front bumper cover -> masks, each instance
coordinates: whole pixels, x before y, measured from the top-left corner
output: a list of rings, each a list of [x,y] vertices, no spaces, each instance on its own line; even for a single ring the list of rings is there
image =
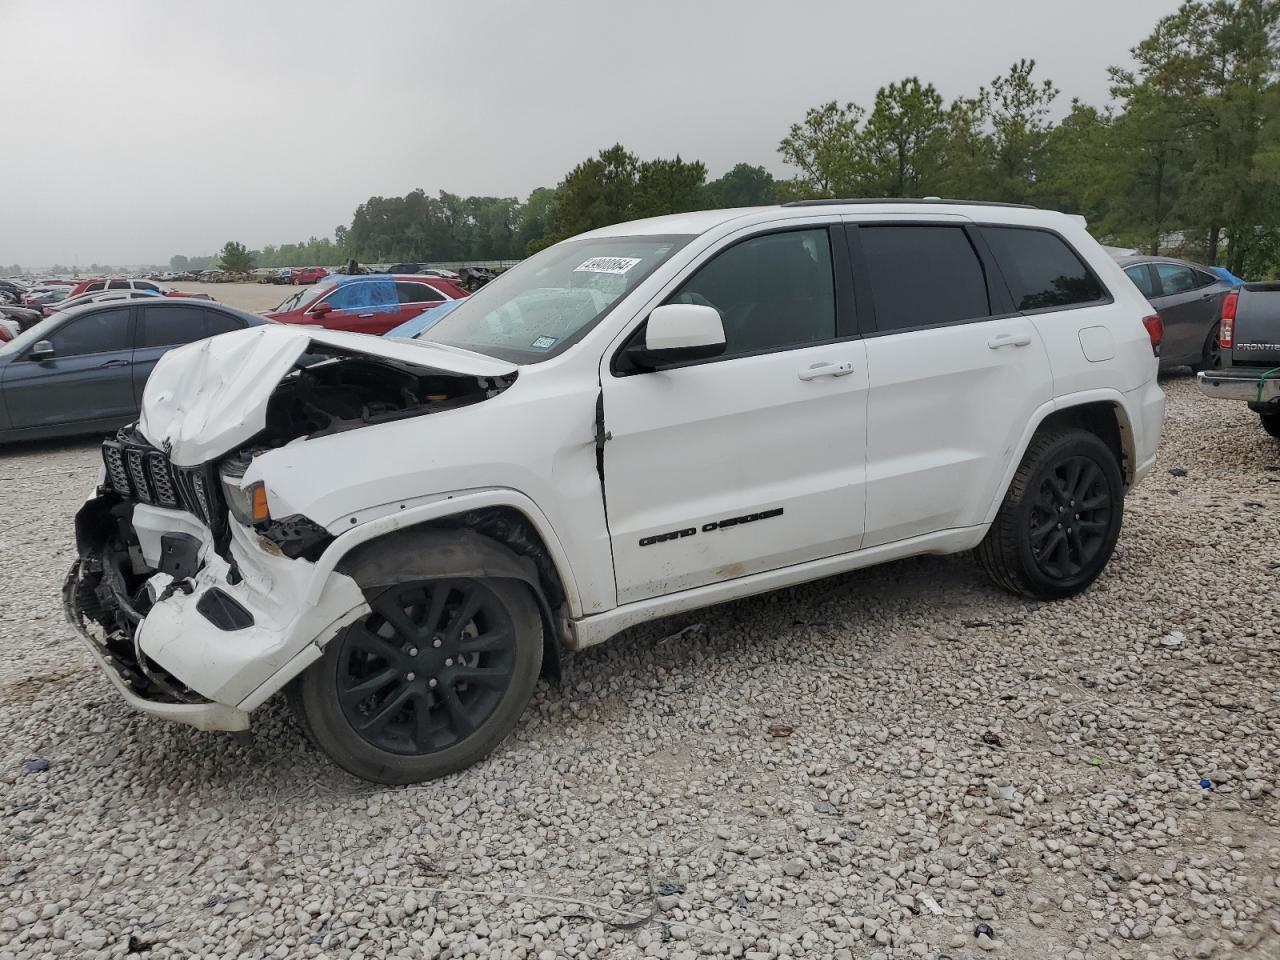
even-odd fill
[[[249,729],[249,713],[238,708],[205,700],[187,701],[164,699],[161,691],[148,688],[138,662],[112,649],[94,635],[84,597],[85,585],[81,576],[82,560],[73,563],[63,587],[64,611],[69,622],[118,692],[133,709],[164,719],[181,722],[203,730],[237,732]]]
[[[66,616],[130,706],[150,714],[211,730],[242,730],[248,727],[248,714],[314,660],[328,638],[368,609],[361,591],[350,578],[332,572],[322,573],[309,560],[288,558],[252,531],[232,523],[229,544],[220,552],[208,527],[190,513],[131,502],[100,488],[84,503],[76,519],[79,556],[63,588]]]

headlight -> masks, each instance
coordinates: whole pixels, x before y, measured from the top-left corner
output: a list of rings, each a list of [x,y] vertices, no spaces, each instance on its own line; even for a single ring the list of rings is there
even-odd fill
[[[219,473],[222,488],[231,514],[242,524],[250,525],[271,519],[264,482],[259,481],[243,486],[243,475],[248,463],[233,462],[224,466]]]

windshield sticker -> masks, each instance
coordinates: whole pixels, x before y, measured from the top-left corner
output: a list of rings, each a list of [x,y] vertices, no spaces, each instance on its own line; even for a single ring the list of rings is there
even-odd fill
[[[558,341],[559,337],[545,336],[540,336],[533,341],[531,345],[532,349],[545,350],[550,349]]]
[[[587,272],[622,275],[626,274],[633,267],[641,262],[640,258],[618,257],[605,257],[592,257],[574,269],[574,272]]]

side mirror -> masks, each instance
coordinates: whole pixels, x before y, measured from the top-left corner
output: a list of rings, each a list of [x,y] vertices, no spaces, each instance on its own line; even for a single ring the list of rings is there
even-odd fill
[[[314,306],[310,312],[312,317],[321,318],[332,312],[334,308],[329,302],[323,302]]]
[[[692,304],[668,304],[655,308],[648,317],[643,345],[636,344],[628,348],[627,355],[641,369],[657,369],[664,365],[711,358],[725,352],[726,342],[722,321],[719,313],[714,307]]]
[[[48,360],[54,357],[56,352],[54,347],[50,341],[46,340],[41,340],[34,345],[28,355],[31,360],[40,361]]]

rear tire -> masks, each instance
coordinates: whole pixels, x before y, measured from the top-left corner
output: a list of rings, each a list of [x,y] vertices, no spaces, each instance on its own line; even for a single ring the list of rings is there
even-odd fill
[[[1221,350],[1219,342],[1220,328],[1219,324],[1215,324],[1210,331],[1202,349],[1200,362],[1191,366],[1194,372],[1209,370],[1216,370],[1221,368]]]
[[[1097,435],[1081,429],[1059,429],[1036,434],[1022,460],[992,526],[976,551],[979,561],[994,582],[1008,591],[1037,599],[1059,599],[1078,594],[1092,584],[1109,561],[1122,525],[1124,488],[1119,464],[1113,451]]]
[[[1271,436],[1280,440],[1280,412],[1272,413],[1260,413],[1260,419],[1263,429]]]
[[[329,641],[321,658],[288,687],[288,698],[306,734],[339,766],[364,780],[393,785],[421,782],[461,770],[489,754],[512,731],[535,689],[543,654],[543,631],[538,609],[528,588],[518,581],[469,579],[413,581],[389,586],[370,598],[371,611]]]

